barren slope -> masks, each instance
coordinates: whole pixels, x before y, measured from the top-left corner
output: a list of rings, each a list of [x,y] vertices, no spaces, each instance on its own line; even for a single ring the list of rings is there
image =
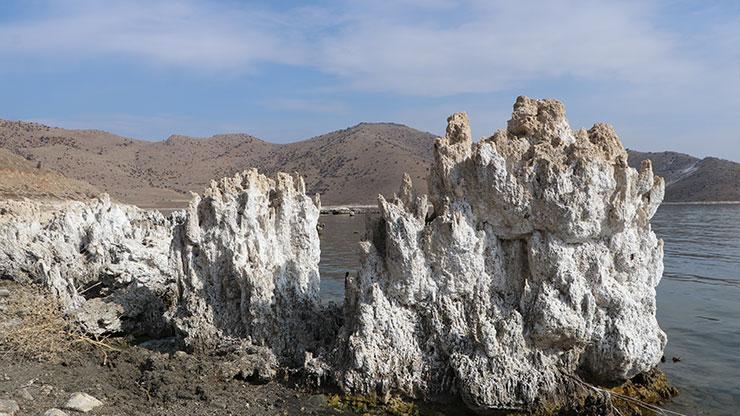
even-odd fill
[[[309,140],[281,146],[260,167],[270,173],[279,170],[300,172],[306,179],[309,192],[320,192],[323,204],[348,204],[352,203],[371,204],[376,202],[378,194],[391,195],[399,189],[404,172],[408,172],[422,191],[426,193],[426,179],[431,161],[434,136],[399,124],[383,123],[362,123],[353,127],[313,138]]]
[[[99,191],[89,184],[81,181],[67,178],[56,172],[45,169],[5,149],[0,149],[0,198],[63,198],[80,199],[97,194]]]
[[[308,193],[320,192],[324,205],[347,204],[374,204],[379,193],[390,195],[399,188],[403,172],[408,172],[421,191],[425,192],[427,172],[432,160],[433,135],[398,124],[388,123],[364,123],[307,140],[286,144],[272,144],[245,134],[230,134],[201,138],[173,136],[164,141],[152,142],[131,139],[96,130],[70,130],[50,127],[35,123],[0,120],[0,146],[20,156],[20,162],[34,168],[39,160],[44,168],[62,173],[66,177],[89,183],[101,190],[108,192],[116,199],[146,207],[183,207],[189,199],[189,191],[200,192],[211,179],[228,176],[240,170],[255,167],[270,175],[278,171],[299,172],[306,178]],[[630,165],[638,166],[643,159],[652,159],[655,173],[667,179],[666,201],[699,201],[740,200],[738,179],[740,164],[711,158],[701,160],[692,156],[673,152],[647,153],[630,151]],[[56,192],[51,185],[55,182],[50,179],[47,185],[37,185],[40,193]],[[35,185],[28,185],[24,192],[32,192]],[[72,183],[66,183],[60,187],[71,189]]]

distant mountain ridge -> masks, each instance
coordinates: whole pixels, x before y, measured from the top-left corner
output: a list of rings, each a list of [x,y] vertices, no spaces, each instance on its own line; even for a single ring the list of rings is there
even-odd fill
[[[98,130],[71,130],[18,121],[0,121],[0,146],[32,163],[41,163],[45,168],[54,170],[73,180],[88,183],[121,201],[145,207],[172,208],[186,206],[190,191],[201,192],[210,181],[253,166],[270,175],[278,171],[298,172],[305,177],[308,193],[320,193],[324,205],[355,204],[374,204],[378,194],[390,195],[397,191],[404,172],[409,173],[420,191],[427,192],[426,180],[433,155],[434,135],[396,123],[363,123],[306,140],[285,144],[270,143],[246,134],[225,134],[202,138],[174,135],[163,141],[151,142],[126,138]],[[629,164],[637,167],[643,159],[652,159],[655,173],[666,178],[666,201],[715,201],[740,200],[740,164],[715,158],[700,159],[676,152],[646,153],[629,150]]]
[[[245,134],[224,134],[203,139],[174,135],[164,141],[152,142],[131,139],[95,130],[70,130],[23,122],[0,120],[0,146],[28,160],[36,161],[69,177],[85,181],[109,193],[118,200],[146,207],[182,207],[188,202],[190,191],[201,192],[210,181],[252,167],[270,175],[278,171],[298,172],[305,177],[308,193],[320,193],[324,204],[375,203],[378,193],[389,195],[398,189],[405,171],[418,181],[422,190],[426,191],[425,181],[431,160],[434,135],[394,123],[364,123],[299,142],[286,144],[272,144]]]

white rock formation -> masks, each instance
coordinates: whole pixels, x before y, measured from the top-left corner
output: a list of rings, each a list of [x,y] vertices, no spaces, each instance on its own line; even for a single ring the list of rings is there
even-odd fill
[[[578,374],[596,383],[618,383],[658,364],[667,339],[655,320],[655,288],[662,274],[662,243],[651,230],[649,221],[663,198],[664,184],[646,162],[639,173],[626,165],[627,155],[612,127],[600,123],[588,130],[571,131],[562,104],[553,100],[534,100],[521,96],[516,102],[508,128],[474,144],[465,113],[450,116],[446,136],[435,143],[435,160],[430,179],[430,204],[425,196],[415,196],[407,176],[399,195],[389,201],[379,196],[380,220],[373,225],[373,240],[362,244],[363,260],[359,276],[347,281],[344,326],[339,346],[344,364],[335,369],[340,386],[348,393],[394,393],[426,399],[458,394],[469,407],[481,411],[496,409],[531,409],[563,393],[570,374]]]
[[[48,286],[89,333],[139,332],[151,335],[162,335],[177,330],[192,348],[210,348],[230,340],[252,343],[262,352],[271,351],[276,357],[261,357],[262,361],[296,365],[303,364],[305,349],[311,349],[332,317],[322,317],[319,304],[319,239],[317,231],[319,209],[305,193],[303,178],[280,173],[272,180],[252,170],[212,183],[203,196],[194,195],[188,210],[174,213],[168,220],[156,212],[147,212],[128,205],[113,203],[105,196],[86,202],[67,202],[51,207],[35,202],[3,202],[0,210],[0,274],[21,281],[34,281]]]
[[[252,170],[213,183],[202,197],[195,196],[191,201],[183,224],[176,228],[172,257],[178,260],[180,297],[176,322],[189,344],[197,348],[213,347],[227,338],[247,339],[256,345],[269,347],[284,362],[302,362],[306,343],[315,338],[312,329],[319,303],[319,239],[317,228],[319,209],[305,193],[305,186],[302,177],[279,173],[274,180]]]
[[[653,367],[661,357],[666,340],[655,319],[655,289],[662,273],[662,245],[648,223],[663,198],[664,181],[653,176],[649,162],[638,172],[627,167],[625,151],[612,128],[599,123],[589,130],[571,131],[559,101],[518,98],[508,128],[474,144],[465,114],[451,115],[446,136],[436,141],[429,197],[416,195],[407,176],[399,195],[389,201],[379,196],[380,219],[370,224],[372,240],[362,244],[363,257],[360,275],[347,279],[343,329],[334,344],[340,314],[319,305],[319,203],[306,196],[302,178],[279,173],[274,180],[252,170],[212,183],[203,196],[194,196],[188,209],[167,217],[114,203],[106,196],[87,202],[66,202],[50,211],[32,202],[0,202],[0,276],[48,285],[90,333],[135,332],[160,335],[176,330],[193,349],[209,349],[225,344],[243,345],[252,356],[226,366],[225,371],[264,381],[275,374],[275,367],[304,365],[306,373],[321,379],[330,373],[346,393],[395,394],[428,399],[459,396],[474,410],[511,409],[531,410],[567,396],[572,374],[603,384],[619,382]],[[331,355],[323,349],[334,342]]]
[[[86,331],[94,334],[125,332],[159,334],[166,330],[167,325],[162,316],[175,297],[175,278],[168,257],[171,240],[171,222],[156,212],[147,212],[131,206],[113,203],[106,194],[86,202],[71,201],[46,206],[42,203],[29,201],[2,201],[0,208],[0,275],[22,281],[41,283],[49,287],[68,311],[73,311]]]

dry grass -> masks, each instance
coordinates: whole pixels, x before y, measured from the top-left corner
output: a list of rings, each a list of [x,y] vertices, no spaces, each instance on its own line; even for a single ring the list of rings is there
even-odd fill
[[[92,338],[81,332],[72,319],[64,313],[58,301],[41,287],[16,284],[8,287],[11,291],[11,295],[6,301],[6,310],[0,313],[0,354],[11,355],[15,358],[51,362],[57,362],[86,348],[92,347],[99,350],[103,355],[103,362],[107,361],[107,351],[116,350],[105,338]]]

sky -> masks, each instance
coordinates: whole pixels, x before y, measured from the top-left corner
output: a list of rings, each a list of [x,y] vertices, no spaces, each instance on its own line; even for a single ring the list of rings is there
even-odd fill
[[[0,5],[0,118],[35,121],[68,128],[96,128],[139,139],[162,140],[173,134],[200,136],[241,131],[275,143],[296,141],[364,122],[397,122],[437,134],[443,134],[447,116],[456,111],[468,111],[475,137],[486,137],[505,125],[517,95],[562,100],[573,128],[589,127],[598,121],[613,124],[627,147],[647,151],[669,150],[740,161],[740,0],[666,0],[616,1],[536,0],[528,1],[466,0],[325,1],[71,0],[1,0]]]

